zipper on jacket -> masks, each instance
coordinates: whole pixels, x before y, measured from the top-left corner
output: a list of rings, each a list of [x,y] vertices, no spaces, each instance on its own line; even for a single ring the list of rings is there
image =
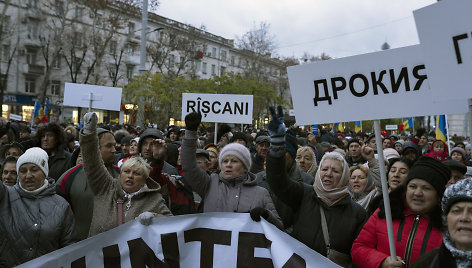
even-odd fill
[[[404,257],[405,265],[406,268],[409,267],[410,262],[411,258],[411,255],[416,234],[420,220],[420,215],[416,215],[411,231],[410,231],[406,246],[405,251]]]

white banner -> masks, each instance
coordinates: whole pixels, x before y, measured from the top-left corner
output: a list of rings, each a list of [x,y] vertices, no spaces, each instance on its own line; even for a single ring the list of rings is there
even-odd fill
[[[88,108],[90,104],[90,93],[92,93],[92,108],[99,109],[109,110],[120,111],[121,106],[122,88],[91,85],[85,84],[65,83],[64,98],[63,105],[67,106],[80,107],[84,107]]]
[[[214,94],[191,93],[182,93],[182,121],[188,113],[201,111],[202,115],[202,122],[234,123],[247,124],[252,124],[253,108],[253,95]]]
[[[472,96],[472,1],[468,0],[451,0],[447,1],[441,1],[413,12],[420,41],[421,44],[431,88],[438,98],[445,99],[453,99],[465,101]]]
[[[287,69],[297,125],[302,125],[393,118],[450,113],[466,113],[468,108],[466,104],[446,105],[435,100],[429,86],[420,45],[406,47],[344,58],[292,66]]]
[[[396,125],[386,125],[385,128],[385,130],[397,130],[398,128],[398,126]]]
[[[251,220],[248,213],[207,213],[171,217],[155,218],[151,226],[143,226],[137,221],[132,221],[114,229],[48,254],[23,264],[18,267],[104,267],[106,262],[107,267],[146,267],[143,265],[158,267],[196,267],[239,267],[242,263],[246,267],[276,267],[339,267],[326,258],[319,254],[262,219],[259,223]]]

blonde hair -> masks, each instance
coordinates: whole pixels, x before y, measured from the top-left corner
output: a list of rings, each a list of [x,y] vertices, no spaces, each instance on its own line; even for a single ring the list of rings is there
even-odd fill
[[[121,172],[125,169],[132,168],[136,168],[139,173],[141,174],[146,178],[148,177],[150,173],[151,167],[144,158],[140,157],[131,157],[131,158],[125,161],[121,167]]]
[[[360,170],[364,173],[366,178],[368,177],[369,172],[369,168],[363,165],[358,165],[350,167],[350,173],[352,174],[355,170],[359,169]]]
[[[312,164],[308,170],[307,173],[315,177],[318,167],[317,160],[315,155],[313,151],[310,147],[306,146],[302,147],[300,147],[297,151],[297,156],[303,154],[303,153],[307,153],[311,155],[312,157]]]

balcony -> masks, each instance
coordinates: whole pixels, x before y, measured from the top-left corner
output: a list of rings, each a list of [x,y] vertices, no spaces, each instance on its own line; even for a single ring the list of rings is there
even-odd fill
[[[26,74],[33,75],[43,75],[44,73],[44,66],[37,65],[33,64],[25,64],[25,68],[24,71]]]
[[[140,56],[138,55],[134,55],[132,56],[127,56],[125,59],[125,63],[129,65],[139,65],[140,63]]]

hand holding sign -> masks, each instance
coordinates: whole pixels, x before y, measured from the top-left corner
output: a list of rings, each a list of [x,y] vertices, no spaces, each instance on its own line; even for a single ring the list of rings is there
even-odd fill
[[[197,131],[199,126],[202,119],[202,116],[200,112],[194,112],[187,114],[185,117],[186,129],[193,131]]]
[[[83,125],[84,123],[83,132],[86,136],[87,135],[91,133],[96,131],[97,123],[98,120],[97,115],[93,112],[89,112],[85,114],[83,118]]]

